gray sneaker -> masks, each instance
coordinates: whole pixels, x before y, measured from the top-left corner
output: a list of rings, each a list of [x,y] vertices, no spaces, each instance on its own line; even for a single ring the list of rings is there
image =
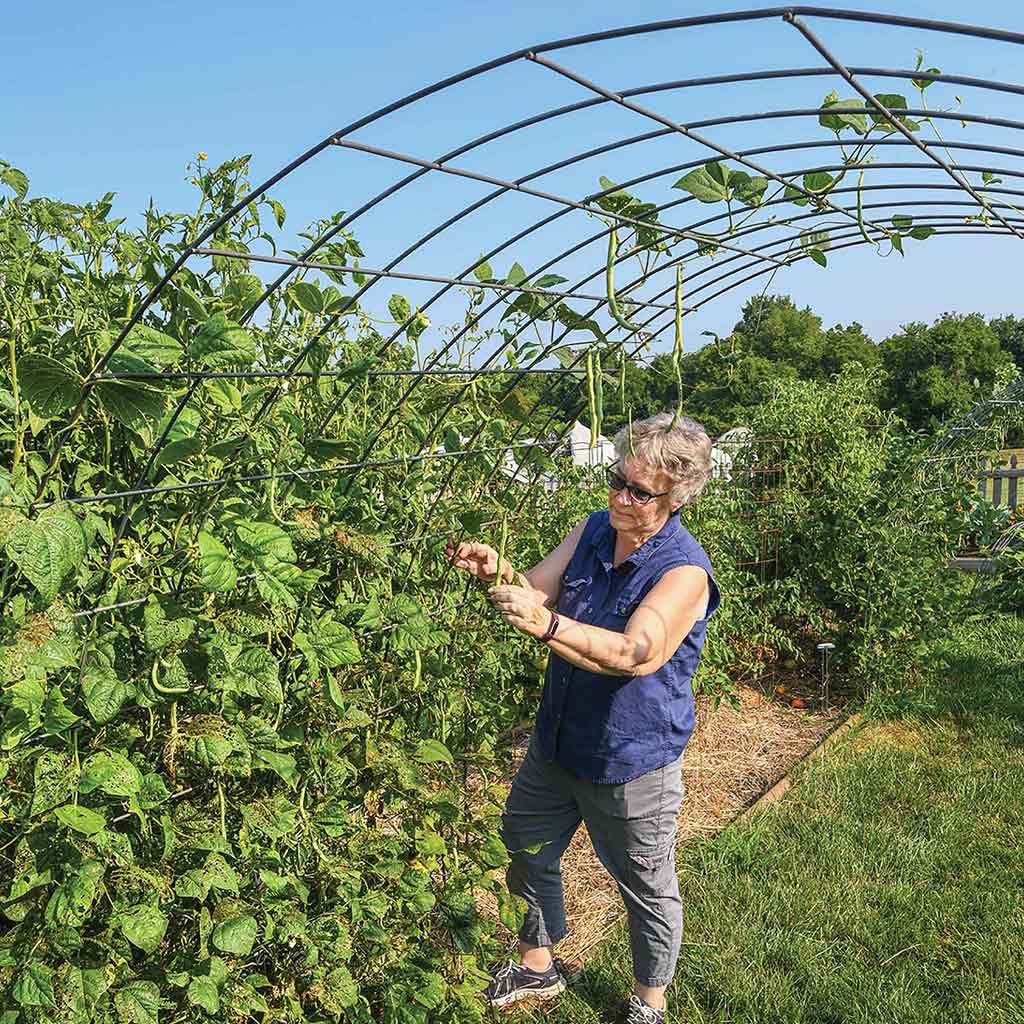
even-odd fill
[[[536,972],[511,960],[492,973],[492,981],[484,991],[484,995],[489,1004],[496,1007],[506,1006],[522,999],[533,997],[543,999],[551,998],[565,990],[566,985],[553,962],[545,972]]]
[[[665,1024],[666,1018],[666,1011],[653,1008],[643,1001],[635,993],[629,996],[628,1002],[624,1005],[621,1020],[624,1024]]]

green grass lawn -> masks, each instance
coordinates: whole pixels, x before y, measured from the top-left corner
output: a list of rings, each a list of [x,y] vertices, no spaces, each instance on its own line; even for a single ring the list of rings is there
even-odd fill
[[[942,652],[950,664],[936,683],[898,698],[869,701],[867,724],[798,774],[798,783],[780,803],[709,841],[692,843],[680,852],[680,877],[686,908],[684,943],[675,982],[669,992],[670,1020],[693,1022],[920,1024],[1023,1024],[1024,1013],[1024,623],[1006,616],[961,628]],[[592,956],[582,977],[557,1002],[522,1009],[515,1019],[575,1023],[612,1020],[615,1004],[632,985],[629,947],[624,928]]]

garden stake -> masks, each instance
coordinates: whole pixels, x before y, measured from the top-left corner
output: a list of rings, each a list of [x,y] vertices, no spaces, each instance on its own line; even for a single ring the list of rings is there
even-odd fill
[[[835,649],[835,644],[830,642],[824,642],[817,645],[817,649],[821,655],[821,674],[819,698],[822,709],[827,711],[829,707],[828,664],[828,651]]]

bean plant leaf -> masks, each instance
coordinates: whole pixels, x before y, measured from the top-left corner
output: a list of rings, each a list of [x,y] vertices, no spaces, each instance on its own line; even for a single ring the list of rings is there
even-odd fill
[[[84,673],[81,684],[83,697],[90,713],[97,724],[105,724],[115,718],[121,707],[128,698],[128,686],[122,682],[113,668],[100,665],[91,665]]]
[[[112,417],[138,434],[148,444],[154,439],[153,427],[167,412],[167,395],[159,389],[136,381],[104,380],[95,385],[94,393],[102,406]]]
[[[407,298],[400,294],[393,294],[388,301],[388,309],[393,320],[398,324],[403,324],[411,317],[411,307]]]
[[[56,817],[64,824],[76,831],[88,836],[93,836],[105,827],[106,822],[103,816],[92,810],[79,805],[66,805],[59,808],[55,811]]]
[[[79,399],[84,381],[78,373],[54,359],[41,354],[26,354],[17,361],[18,383],[22,398],[26,400],[34,413],[44,419],[55,417],[71,409]]]
[[[158,907],[148,904],[137,904],[120,914],[120,927],[127,940],[146,953],[153,953],[162,942],[168,926],[168,919]]]
[[[174,365],[183,357],[184,349],[180,342],[168,334],[145,324],[136,324],[127,335],[124,345],[125,350],[136,355],[159,369]]]
[[[502,867],[509,863],[510,858],[503,842],[498,836],[491,836],[484,843],[481,849],[481,859],[488,868],[497,868]]]
[[[22,1007],[56,1007],[53,985],[53,972],[50,967],[38,961],[30,961],[23,969],[13,987],[12,994],[15,1001]]]
[[[249,954],[255,941],[257,930],[257,923],[254,917],[247,915],[241,915],[228,918],[217,925],[213,933],[212,940],[214,945],[223,952],[230,953],[239,956],[245,956]]]
[[[473,271],[475,277],[481,282],[489,282],[493,280],[493,271],[490,265],[486,260],[482,260]]]
[[[317,315],[324,311],[325,305],[324,295],[314,282],[299,282],[291,286],[290,293],[297,305],[304,311],[313,315]]]
[[[833,176],[826,172],[822,171],[807,172],[803,177],[803,186],[805,190],[812,193],[819,194],[827,192],[835,182]]]
[[[65,578],[84,558],[87,550],[86,536],[77,516],[67,508],[55,507],[45,511],[37,520],[23,520],[9,535],[6,542],[6,553],[34,586],[47,605],[54,601]]]
[[[227,592],[233,590],[237,583],[237,571],[228,549],[217,539],[205,531],[201,531],[197,538],[200,554],[199,563],[200,577],[203,590],[207,592]]]
[[[132,981],[115,994],[114,1001],[119,1020],[128,1024],[158,1024],[158,1019],[160,1000],[159,987],[152,981]]]
[[[454,757],[446,745],[435,739],[427,739],[420,742],[413,756],[416,761],[426,764],[433,763],[454,763]]]
[[[731,190],[736,199],[745,205],[751,207],[759,206],[763,200],[768,184],[768,179],[762,176],[752,176],[742,171],[734,171],[730,173],[729,184]]]
[[[726,201],[730,197],[729,184],[729,168],[720,161],[710,161],[701,167],[693,169],[674,183],[673,188],[689,192],[702,202],[709,203]]]
[[[123,754],[117,751],[100,751],[87,758],[83,764],[79,787],[81,793],[86,794],[98,788],[108,795],[118,797],[130,797],[138,794],[142,786],[142,775],[138,768]]]
[[[222,312],[211,316],[195,334],[188,348],[189,358],[200,362],[211,369],[218,370],[236,366],[243,367],[251,366],[256,361],[257,351],[255,342],[245,329],[229,319]]]
[[[819,116],[819,123],[824,127],[831,129],[837,133],[845,128],[849,128],[860,134],[866,134],[868,130],[867,117],[863,111],[865,107],[864,101],[858,98],[844,99],[840,100],[837,92],[831,91],[821,103],[822,108],[836,107],[843,108],[843,112],[835,113],[824,113]]]
[[[189,983],[187,991],[187,998],[190,1004],[198,1006],[211,1015],[218,1013],[220,1006],[219,992],[216,985],[210,977],[193,977]]]
[[[24,199],[28,192],[29,186],[29,179],[27,175],[19,169],[12,167],[5,167],[0,172],[0,181],[12,189],[19,200]]]

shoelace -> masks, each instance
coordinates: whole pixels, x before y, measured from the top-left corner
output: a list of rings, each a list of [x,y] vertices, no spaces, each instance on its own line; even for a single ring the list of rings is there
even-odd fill
[[[498,969],[493,976],[493,982],[497,991],[501,992],[503,987],[510,987],[514,982],[514,976],[517,971],[524,969],[521,965],[514,960],[509,960],[506,964]]]
[[[629,1024],[660,1024],[664,1020],[663,1013],[651,1007],[634,994],[629,998],[629,1013],[628,1018]]]

